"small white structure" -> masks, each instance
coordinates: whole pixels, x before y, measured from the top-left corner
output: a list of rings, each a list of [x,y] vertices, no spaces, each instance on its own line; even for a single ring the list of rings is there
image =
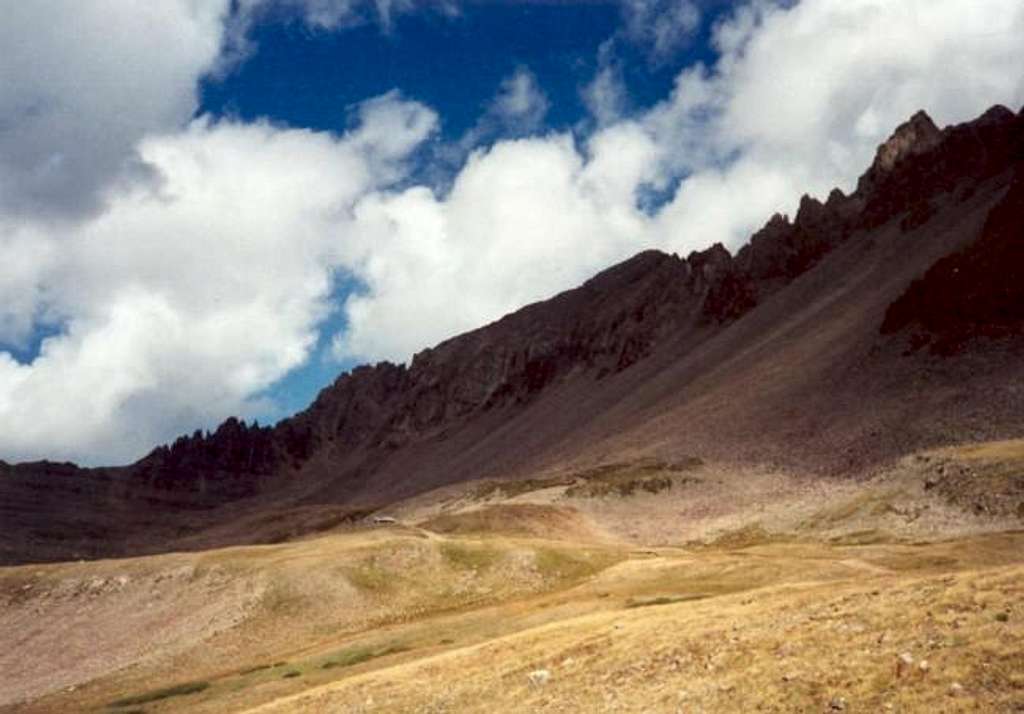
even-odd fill
[[[379,515],[373,517],[372,521],[374,525],[393,525],[397,524],[397,520],[394,517]]]

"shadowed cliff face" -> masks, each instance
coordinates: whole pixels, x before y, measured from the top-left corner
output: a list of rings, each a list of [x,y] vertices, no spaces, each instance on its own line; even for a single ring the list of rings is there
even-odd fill
[[[923,112],[916,115],[879,148],[875,160],[849,197],[836,189],[824,203],[805,195],[794,218],[774,215],[734,257],[721,244],[683,258],[649,250],[603,272],[585,284],[417,354],[407,366],[384,363],[356,368],[322,391],[308,409],[272,427],[250,426],[231,418],[211,434],[196,433],[159,448],[130,468],[89,470],[38,464],[0,467],[0,495],[7,504],[7,522],[19,522],[17,549],[30,549],[33,529],[62,531],[73,542],[80,514],[116,513],[115,522],[93,515],[97,553],[104,543],[117,542],[129,553],[138,533],[176,532],[176,513],[215,511],[224,504],[252,501],[256,509],[276,501],[327,498],[344,503],[354,493],[387,492],[372,485],[383,469],[406,474],[402,490],[415,492],[422,471],[422,488],[480,475],[481,465],[512,470],[571,433],[572,425],[595,420],[644,384],[651,393],[672,394],[697,381],[785,327],[784,304],[801,311],[845,281],[857,264],[835,255],[895,241],[901,233],[923,241],[959,213],[989,209],[975,194],[1003,190],[1024,152],[1024,117],[998,106],[971,123],[939,130]],[[1022,333],[1021,253],[1021,172],[992,212],[981,234],[955,238],[960,253],[943,257],[938,243],[909,242],[892,248],[906,265],[890,277],[890,290],[907,291],[886,314],[883,334],[917,329],[939,345],[959,345],[977,335],[1018,336]],[[511,437],[491,438],[519,418],[533,420],[531,430],[555,434],[531,449]],[[823,371],[817,363],[801,365],[789,382]],[[671,379],[661,374],[672,364],[691,365]],[[742,396],[729,403],[738,415],[748,413]],[[909,278],[921,275],[939,256],[941,260],[908,290]],[[570,408],[557,402],[568,391],[577,395]],[[464,451],[481,453],[455,469]],[[822,322],[822,331],[848,329]],[[580,445],[559,443],[560,454]],[[29,493],[47,492],[33,504]],[[657,412],[652,400],[644,414]],[[184,531],[203,527],[198,520]]]
[[[913,329],[912,346],[916,348],[929,344],[932,351],[943,354],[952,354],[977,337],[999,338],[1024,334],[1024,171],[1018,169],[1014,180],[1005,196],[991,211],[980,238],[962,250],[938,261],[921,279],[914,281],[905,293],[889,307],[881,328],[882,334],[890,334],[909,327]]]

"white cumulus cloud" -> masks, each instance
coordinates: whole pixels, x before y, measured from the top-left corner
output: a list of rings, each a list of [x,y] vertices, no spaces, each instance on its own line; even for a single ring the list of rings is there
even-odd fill
[[[646,49],[651,60],[658,62],[666,60],[691,42],[695,33],[699,29],[702,16],[698,4],[693,0],[622,0],[622,7],[625,20],[625,34],[628,39]]]
[[[196,79],[214,64],[220,52],[229,0],[168,0],[164,2],[134,3],[117,0],[36,0],[4,4],[0,33],[0,214],[45,214],[52,217],[77,216],[100,208],[103,188],[116,176],[140,171],[132,162],[136,143],[149,132],[173,129],[188,121],[197,106]]]
[[[519,66],[509,75],[502,79],[496,93],[487,104],[478,120],[459,140],[441,148],[438,157],[445,163],[458,167],[464,162],[472,150],[500,138],[523,137],[542,130],[545,118],[551,106],[549,99],[541,88],[536,76],[526,66]]]
[[[308,359],[319,325],[331,308],[328,301],[355,199],[402,176],[401,162],[435,127],[436,115],[420,105],[390,95],[363,105],[360,125],[344,136],[199,119],[182,131],[148,137],[138,146],[139,160],[159,179],[151,184],[112,189],[104,213],[57,232],[35,223],[5,227],[2,250],[24,256],[20,281],[42,287],[35,292],[7,284],[22,301],[3,305],[5,322],[19,322],[25,314],[42,313],[65,328],[43,342],[39,356],[25,365],[0,352],[0,424],[5,424],[0,449],[8,460],[38,456],[126,461],[176,433],[214,423],[228,414],[260,412],[259,392]]]
[[[484,324],[526,303],[549,296],[555,290],[570,286],[636,249],[646,221],[629,196],[637,181],[622,178],[617,165],[579,155],[569,134],[505,141],[472,154],[446,197],[439,199],[428,189],[418,186],[396,194],[379,193],[366,197],[356,206],[354,231],[346,241],[345,265],[364,282],[367,291],[351,296],[345,305],[349,328],[334,341],[337,355],[344,357],[405,359],[413,352],[443,337]],[[609,149],[635,150],[646,138],[624,136],[619,139],[606,138]]]

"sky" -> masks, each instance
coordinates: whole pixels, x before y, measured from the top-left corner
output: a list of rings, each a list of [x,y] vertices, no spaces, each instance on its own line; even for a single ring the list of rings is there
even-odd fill
[[[12,462],[45,458],[91,464],[127,463],[183,433],[212,428],[230,414],[268,424],[303,407],[341,372],[363,362],[406,362],[416,351],[580,283],[603,268],[649,247],[682,254],[720,242],[734,251],[774,212],[793,213],[803,193],[825,197],[834,186],[850,191],[890,131],[922,107],[941,125],[972,119],[997,102],[1019,111],[1024,101],[1024,4],[1017,0],[405,0],[0,0],[0,330],[0,459]]]

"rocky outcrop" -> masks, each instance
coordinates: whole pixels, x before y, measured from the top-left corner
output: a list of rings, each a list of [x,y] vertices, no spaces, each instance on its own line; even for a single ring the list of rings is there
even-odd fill
[[[806,194],[801,200],[795,220],[791,223],[787,217],[777,214],[737,253],[737,262],[740,269],[759,294],[765,294],[785,285],[817,263],[823,256],[848,237],[855,226],[857,199],[847,197],[837,188],[824,204]]]
[[[969,197],[978,182],[1007,169],[1020,157],[1022,131],[1024,119],[1003,106],[995,106],[975,121],[947,128],[936,134],[929,128],[934,126],[924,113],[916,114],[910,129],[904,124],[893,138],[902,133],[901,139],[888,148],[893,139],[880,147],[876,161],[860,181],[855,195],[865,202],[859,222],[864,229],[875,227],[903,213],[917,213],[909,227],[923,223],[931,211],[930,205],[941,195],[955,193],[959,199]]]
[[[892,172],[897,165],[912,156],[924,154],[936,147],[942,140],[942,133],[925,111],[918,111],[909,120],[898,127],[886,142],[878,147],[873,164],[860,180],[858,186],[858,192],[866,195],[872,192],[879,182]]]
[[[213,434],[196,431],[193,435],[180,437],[172,445],[159,447],[134,466],[134,479],[157,491],[190,492],[196,495],[196,505],[212,505],[256,494],[260,479],[273,473],[279,464],[283,445],[274,436],[274,430],[256,424],[249,426],[235,418],[228,418]]]

